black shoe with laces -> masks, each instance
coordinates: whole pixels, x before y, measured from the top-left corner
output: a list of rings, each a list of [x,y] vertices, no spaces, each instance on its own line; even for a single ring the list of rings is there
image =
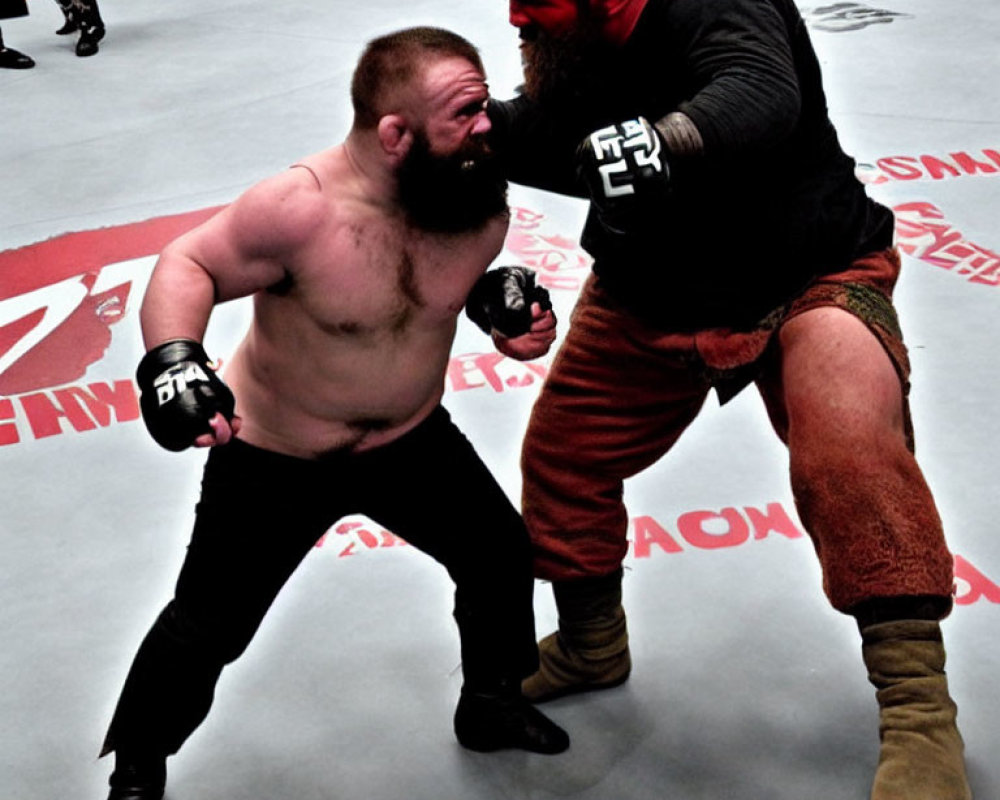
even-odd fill
[[[78,31],[80,27],[79,20],[79,13],[72,5],[72,0],[56,0],[64,16],[65,20],[63,26],[56,31],[56,35],[66,35]]]

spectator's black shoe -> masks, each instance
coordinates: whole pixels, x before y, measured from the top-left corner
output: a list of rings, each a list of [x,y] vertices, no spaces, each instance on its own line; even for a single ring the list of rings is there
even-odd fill
[[[25,54],[13,49],[0,46],[0,68],[21,69],[27,69],[35,66],[34,60]]]
[[[95,54],[99,51],[98,43],[104,38],[106,31],[103,25],[90,25],[81,28],[81,34],[76,46],[76,55],[82,57],[90,56]]]
[[[502,749],[521,749],[536,753],[549,754],[561,753],[569,747],[570,742],[567,733],[550,720],[521,696],[519,689],[506,689],[496,692],[476,692],[463,689],[454,717],[454,729],[461,746],[479,752],[490,752]]]
[[[162,800],[166,781],[166,767],[164,758],[131,758],[116,754],[116,767],[109,780],[111,789],[107,800]]]

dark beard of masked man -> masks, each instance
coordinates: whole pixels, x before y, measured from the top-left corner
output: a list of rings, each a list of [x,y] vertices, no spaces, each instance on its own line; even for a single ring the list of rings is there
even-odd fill
[[[579,26],[563,32],[551,33],[536,27],[523,34],[520,45],[524,78],[523,92],[538,104],[570,104],[588,92],[598,89],[602,91],[612,89],[605,78],[606,71],[600,66],[606,58],[613,57],[613,50],[601,41],[599,21],[589,16],[580,21]]]

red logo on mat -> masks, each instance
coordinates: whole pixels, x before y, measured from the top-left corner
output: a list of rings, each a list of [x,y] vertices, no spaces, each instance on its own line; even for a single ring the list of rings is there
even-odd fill
[[[131,299],[134,303],[148,279],[148,271],[128,261],[157,254],[165,244],[218,211],[217,207],[194,212],[86,232],[66,234],[44,242],[0,253],[0,445],[18,442],[22,438],[17,421],[25,422],[34,438],[62,433],[64,421],[77,431],[110,424],[113,415],[118,421],[137,418],[138,412],[131,380],[67,386],[83,378],[89,367],[103,358],[111,341],[111,327],[125,316]]]
[[[929,202],[912,202],[895,205],[894,210],[897,217],[896,229],[899,247],[902,251],[932,265],[949,270],[973,283],[1000,287],[1000,254],[969,240],[949,221],[941,210]]]

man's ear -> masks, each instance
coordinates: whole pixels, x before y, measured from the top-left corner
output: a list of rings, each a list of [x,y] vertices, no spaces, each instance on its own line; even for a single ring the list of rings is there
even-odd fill
[[[389,114],[380,118],[377,128],[378,137],[383,150],[394,163],[399,163],[404,159],[413,142],[413,133],[403,116],[399,114]]]

